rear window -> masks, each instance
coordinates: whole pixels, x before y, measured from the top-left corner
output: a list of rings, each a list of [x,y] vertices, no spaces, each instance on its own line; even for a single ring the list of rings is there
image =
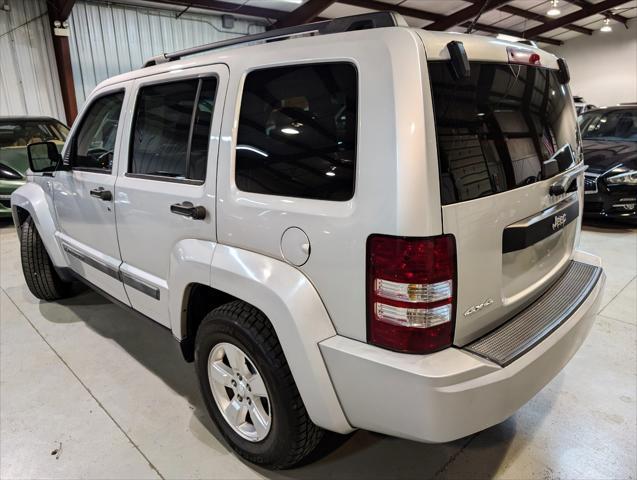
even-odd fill
[[[580,124],[583,139],[617,141],[637,141],[637,109],[621,109],[619,110],[599,110],[585,114],[582,118]]]
[[[57,121],[39,120],[13,120],[0,122],[0,148],[11,147],[26,147],[29,143],[33,143],[47,141],[53,141],[64,142],[68,135],[68,128],[64,125]]]
[[[559,156],[559,161],[552,157],[567,144],[576,152],[577,132],[574,109],[568,88],[557,81],[556,71],[531,66],[471,62],[471,78],[458,80],[454,77],[448,62],[430,62],[429,67],[435,117],[440,169],[441,195],[443,205],[476,199],[521,187],[551,177],[573,165],[572,157]]]

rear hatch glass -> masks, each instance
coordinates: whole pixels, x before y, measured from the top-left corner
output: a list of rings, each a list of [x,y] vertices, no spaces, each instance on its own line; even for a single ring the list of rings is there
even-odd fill
[[[576,183],[571,184],[571,191],[560,195],[549,195],[549,189],[567,170],[572,171],[579,156],[579,140],[574,108],[568,86],[560,84],[556,70],[534,66],[481,62],[470,62],[470,78],[456,79],[448,62],[433,61],[428,64],[433,99],[437,138],[444,231],[455,235],[458,249],[458,295],[455,344],[464,344],[502,323],[544,291],[567,265],[576,241],[579,205]]]

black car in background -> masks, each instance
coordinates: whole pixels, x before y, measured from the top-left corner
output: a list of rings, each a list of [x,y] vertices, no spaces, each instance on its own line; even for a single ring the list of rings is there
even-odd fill
[[[585,199],[584,212],[585,216],[629,221],[637,224],[637,105],[622,105],[620,106],[596,109],[585,113],[580,117],[580,128],[583,140],[584,154],[584,161],[588,168],[585,174]]]

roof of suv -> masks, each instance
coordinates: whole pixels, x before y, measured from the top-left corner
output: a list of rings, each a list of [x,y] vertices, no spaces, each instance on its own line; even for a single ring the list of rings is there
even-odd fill
[[[588,110],[583,114],[588,114],[597,112],[601,111],[605,111],[628,110],[637,110],[637,103],[629,104],[631,103],[625,103],[627,104],[622,104],[609,106],[597,107],[593,109]]]
[[[47,116],[39,116],[19,115],[14,116],[0,116],[0,122],[13,121],[11,122],[22,121],[53,121],[59,123],[64,123],[59,120],[55,118]]]
[[[364,41],[366,37],[370,39],[377,39],[389,31],[406,31],[419,36],[426,46],[429,60],[446,60],[450,58],[446,47],[448,43],[455,40],[463,43],[468,56],[472,60],[508,63],[506,46],[541,54],[543,60],[541,65],[556,69],[557,57],[534,46],[497,39],[489,36],[451,32],[437,32],[409,27],[401,16],[392,12],[381,12],[373,14],[359,15],[310,24],[292,28],[293,33],[286,33],[287,29],[277,30],[204,45],[172,54],[163,54],[148,61],[148,66],[107,79],[98,85],[97,89],[122,82],[181,69],[217,63],[225,63],[241,52],[241,56],[250,55],[254,50],[255,59],[259,58],[258,50],[270,45],[269,40],[276,39],[276,49],[296,49],[305,42],[320,42],[329,43],[342,41],[344,36],[359,36],[358,41]],[[377,16],[379,13],[390,14],[395,23],[391,26],[387,26],[386,22],[378,26],[363,29],[345,30],[336,30],[328,25],[327,32],[321,33],[321,25],[348,20],[350,25],[360,18]]]

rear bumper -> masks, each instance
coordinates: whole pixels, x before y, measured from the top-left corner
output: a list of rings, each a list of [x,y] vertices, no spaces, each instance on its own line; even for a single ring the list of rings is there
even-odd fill
[[[592,327],[604,287],[605,277],[602,273],[583,300],[567,319],[531,349],[504,366],[460,348],[450,348],[431,355],[412,355],[393,352],[339,336],[322,341],[320,347],[340,401],[350,424],[356,427],[414,440],[434,443],[455,440],[504,421],[529,400],[553,378],[557,375],[579,348]],[[601,267],[600,259],[578,251],[576,261]]]

